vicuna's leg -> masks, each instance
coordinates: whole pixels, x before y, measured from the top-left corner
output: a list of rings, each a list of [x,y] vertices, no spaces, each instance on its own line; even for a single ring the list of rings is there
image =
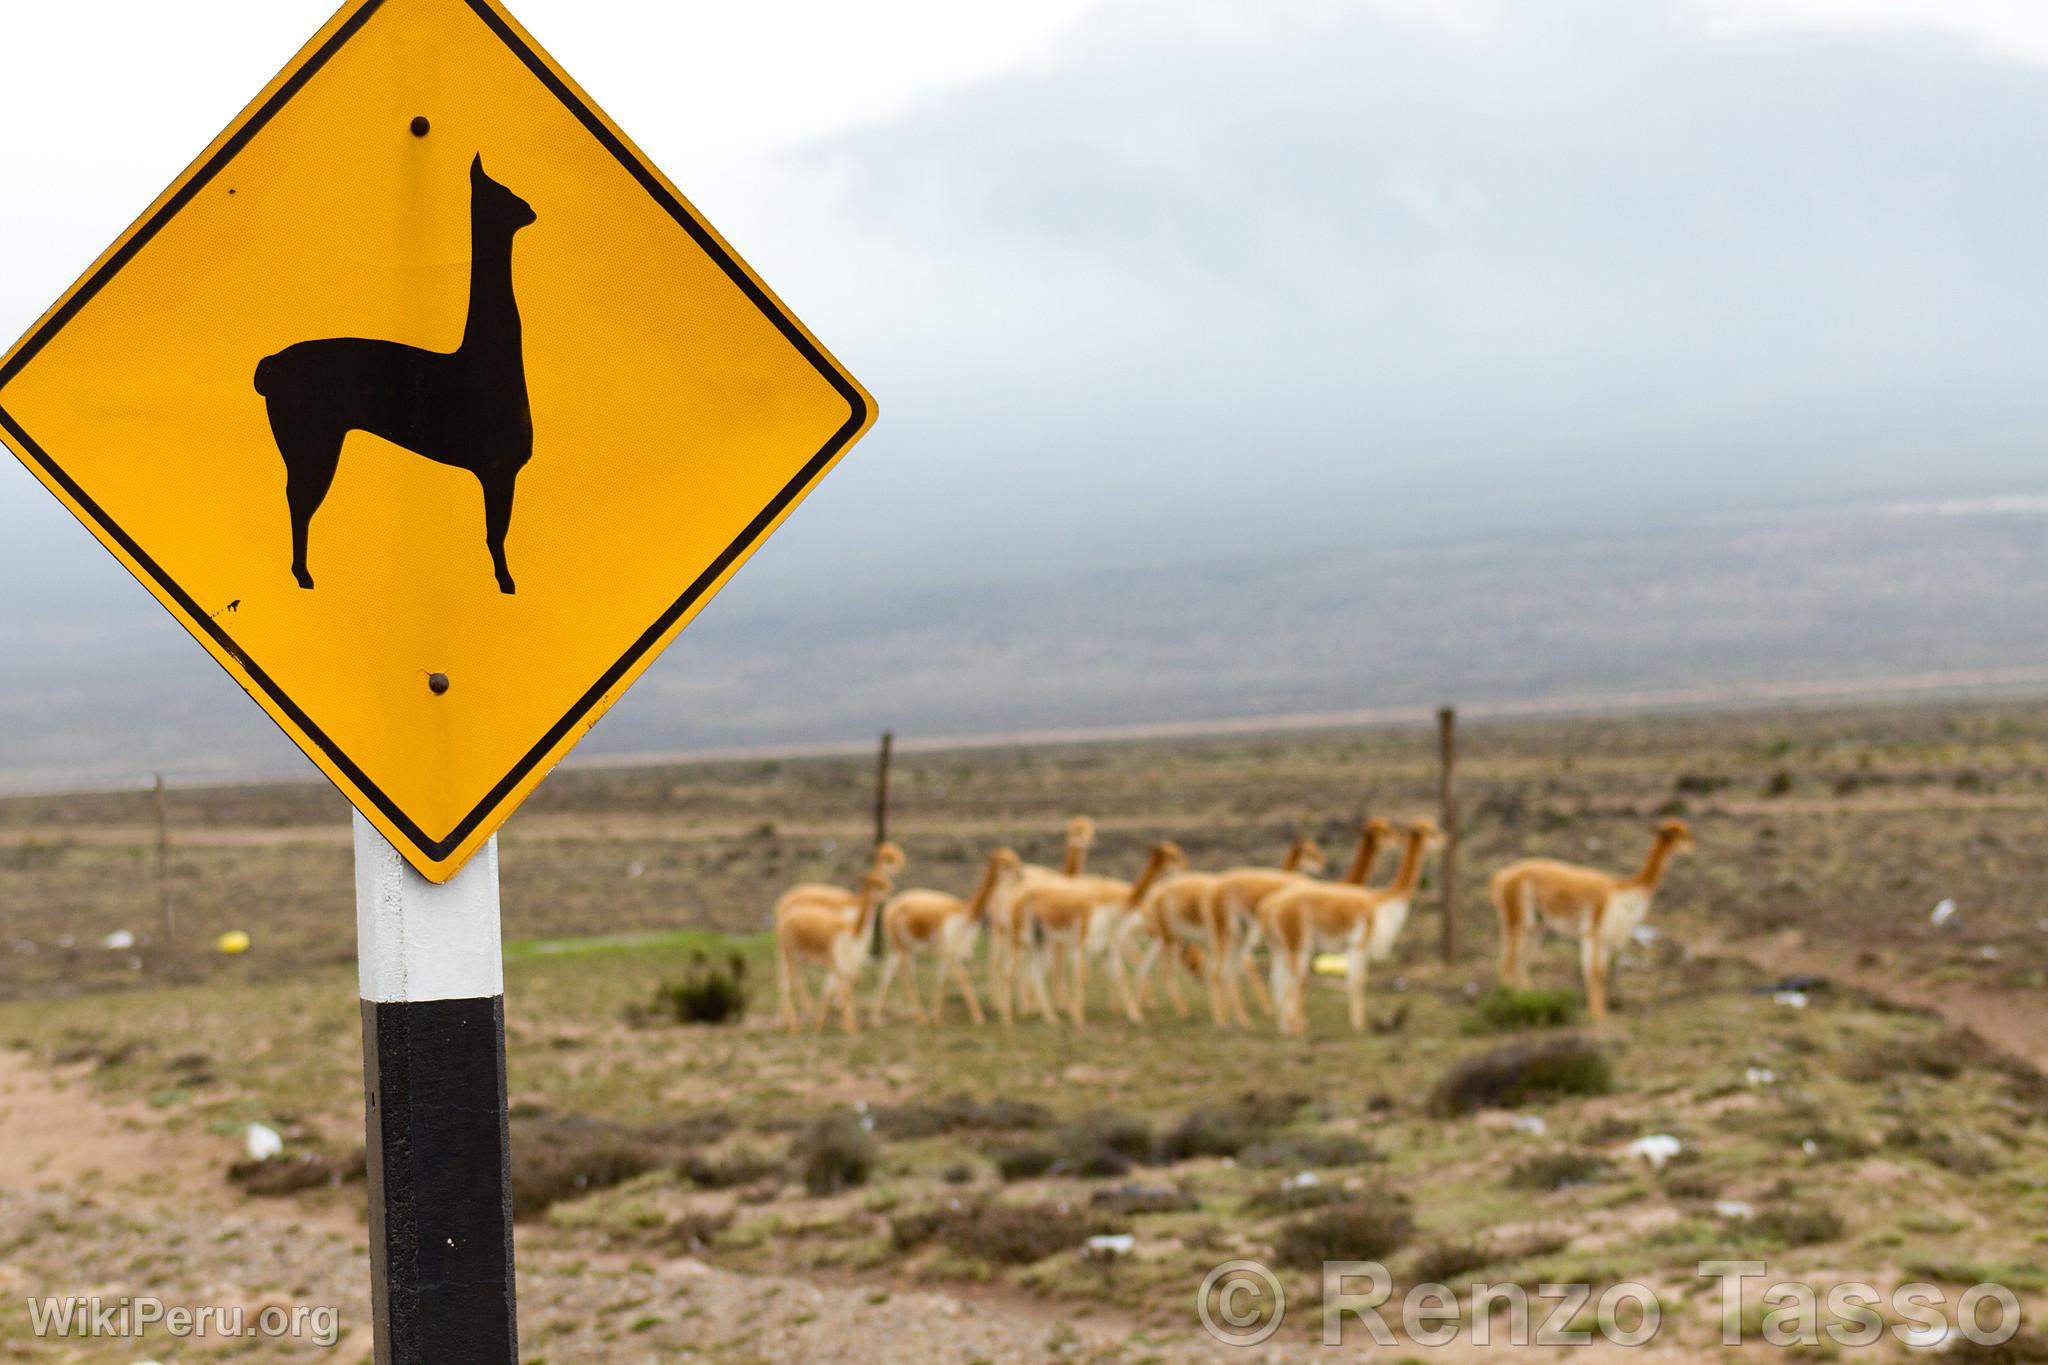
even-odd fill
[[[948,955],[946,961],[952,972],[974,1024],[978,1026],[985,1024],[985,1016],[963,962],[959,957]]]
[[[884,1023],[888,998],[902,961],[901,950],[892,950],[884,959],[872,1008],[871,1015],[873,1025],[879,1027]],[[915,999],[914,984],[911,992]]]
[[[1181,974],[1178,945],[1170,942],[1163,948],[1167,959],[1164,965],[1163,975],[1166,995],[1178,1018],[1185,1019],[1189,1016],[1188,1006],[1181,992],[1179,978]]]
[[[1604,1021],[1607,1013],[1606,974],[1607,966],[1606,955],[1595,925],[1581,937],[1581,950],[1582,968],[1587,994],[1589,1018],[1596,1024]]]
[[[839,989],[841,1004],[842,1021],[846,1032],[850,1035],[859,1033],[854,1005],[855,989],[857,977],[853,972],[843,972],[835,969],[834,980]]]
[[[481,475],[485,505],[487,540],[493,560],[497,583],[502,594],[515,594],[516,588],[506,561],[505,542],[510,527],[516,487],[516,471],[510,473]]]
[[[1025,956],[1025,995],[1027,1003],[1034,1004],[1047,1023],[1057,1023],[1058,1019],[1047,985],[1047,953],[1057,951],[1057,944],[1035,944],[1018,949]]]
[[[1503,986],[1527,989],[1526,969],[1522,961],[1524,931],[1526,927],[1516,888],[1509,887],[1496,894],[1496,907],[1499,915],[1501,939],[1500,980]]]
[[[1107,952],[1115,994],[1125,1013],[1134,1022],[1142,1022],[1142,1016],[1137,1005],[1134,989],[1130,981],[1121,943],[1121,934],[1111,935],[1107,947]]]
[[[1073,1022],[1078,1027],[1085,1024],[1086,963],[1088,955],[1086,924],[1077,929],[1072,954],[1072,983],[1073,992],[1071,1004]]]
[[[1366,1023],[1365,1012],[1367,978],[1369,954],[1366,945],[1362,943],[1349,949],[1347,956],[1347,985],[1351,1025],[1355,1032],[1364,1032]]]
[[[301,589],[313,589],[314,583],[308,568],[308,547],[310,523],[324,501],[332,485],[346,433],[332,430],[330,423],[297,417],[274,403],[269,408],[274,436],[287,468],[287,495],[293,538],[292,572]]]

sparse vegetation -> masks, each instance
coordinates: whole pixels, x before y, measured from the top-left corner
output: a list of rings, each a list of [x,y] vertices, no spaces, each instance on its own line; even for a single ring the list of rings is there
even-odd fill
[[[740,953],[756,986],[769,979],[754,936],[774,889],[803,878],[852,882],[864,860],[871,771],[857,761],[562,775],[535,799],[547,837],[508,832],[523,878],[507,883],[507,1014],[522,1218],[544,1208],[554,1264],[602,1252],[620,1314],[589,1329],[669,1359],[688,1331],[726,1342],[736,1359],[758,1348],[690,1315],[688,1280],[661,1269],[682,1259],[907,1298],[956,1281],[987,1284],[992,1303],[1028,1295],[1049,1315],[1186,1333],[1188,1292],[1221,1260],[1380,1248],[1401,1281],[1610,1277],[1682,1283],[1703,1255],[1764,1255],[1775,1274],[2012,1284],[2032,1319],[2046,1311],[2037,1190],[2048,1181],[2048,1091],[1993,1009],[1981,1039],[1864,993],[1885,976],[2026,1013],[2048,980],[2048,932],[2029,888],[2048,872],[2048,710],[1972,708],[1800,718],[1797,748],[1769,752],[1781,721],[1760,717],[1486,727],[1461,765],[1468,937],[1454,969],[1436,964],[1433,923],[1374,968],[1372,1015],[1405,1014],[1399,1033],[1351,1035],[1340,990],[1315,979],[1305,1042],[1155,1012],[1142,1033],[1104,1007],[1100,973],[1087,1030],[905,1021],[842,1038],[746,1028],[622,1028],[653,988]],[[173,990],[153,965],[113,972],[87,936],[133,925],[93,922],[133,878],[117,823],[52,837],[67,821],[91,826],[114,797],[79,798],[77,807],[0,803],[0,851],[29,839],[48,851],[0,863],[9,934],[44,945],[33,956],[0,937],[0,982],[34,1000],[0,1005],[0,1040],[64,1062],[73,1092],[127,1101],[141,1122],[208,1134],[221,1144],[208,1184],[240,1149],[239,1125],[250,1117],[287,1132],[288,1148],[349,1158],[360,1132],[355,1023],[346,967],[334,961],[328,886],[293,869],[300,859],[346,886],[346,863],[287,799],[283,853],[224,823],[238,844],[208,845],[213,825],[180,827],[180,888],[190,891],[194,941],[235,906],[272,902],[246,878],[267,871],[286,903],[238,961],[193,955]],[[1170,833],[1194,866],[1268,860],[1320,810],[1328,848],[1352,829],[1362,770],[1368,810],[1422,812],[1433,803],[1433,738],[1381,733],[1038,751],[1014,756],[907,754],[897,817],[920,882],[965,890],[992,841],[1055,860],[1069,800],[1109,815],[1095,859],[1125,873]],[[1552,939],[1531,959],[1547,1001],[1492,997],[1493,933],[1484,872],[1527,853],[1623,866],[1654,812],[1681,798],[1703,843],[1673,876],[1654,925],[1668,942],[1627,946],[1614,970],[1630,1007],[1609,1032],[1581,1039],[1576,957]],[[307,1186],[249,1208],[355,1214],[362,1187],[269,1164],[259,1175]],[[1825,971],[1837,987],[1792,1010],[1763,989],[1786,977]],[[98,1254],[61,1222],[16,1257]],[[1711,1354],[1712,1322],[1671,1312],[1674,1350]],[[1684,1147],[1661,1171],[1626,1151],[1653,1132],[1682,1137]],[[1974,769],[1998,800],[1956,804],[1952,775]],[[1296,1309],[1276,1351],[1312,1340],[1317,1314]],[[565,1360],[595,1338],[536,1338],[534,1354]],[[1712,937],[1751,953],[1756,964],[1686,953]],[[1757,799],[1778,767],[1797,775],[1792,799]],[[1085,1254],[1087,1238],[1134,1231],[1137,1247]],[[659,839],[616,813],[661,812]],[[1927,912],[1952,896],[1961,913],[1944,929]],[[1314,1271],[1285,1271],[1291,1301]]]
[[[1509,1175],[1508,1183],[1511,1188],[1545,1191],[1557,1191],[1575,1186],[1595,1183],[1608,1177],[1613,1171],[1612,1163],[1603,1157],[1580,1151],[1559,1150],[1530,1156],[1517,1163]]]
[[[1327,1206],[1283,1224],[1275,1235],[1274,1251],[1281,1264],[1302,1269],[1318,1269],[1327,1261],[1383,1259],[1404,1246],[1414,1231],[1414,1220],[1403,1199],[1385,1194]]]
[[[866,1184],[877,1163],[877,1144],[857,1116],[841,1113],[821,1118],[803,1129],[791,1142],[790,1161],[808,1193],[823,1197]]]
[[[731,952],[716,960],[706,953],[694,953],[681,979],[662,983],[656,990],[652,1017],[666,1022],[709,1025],[736,1023],[744,1016],[748,1005],[747,972],[745,957]]]
[[[1606,1054],[1587,1039],[1573,1036],[1505,1046],[1470,1057],[1457,1064],[1430,1092],[1428,1111],[1441,1118],[1465,1115],[1486,1108],[1509,1108],[1571,1096],[1607,1095],[1614,1088],[1613,1067]]]

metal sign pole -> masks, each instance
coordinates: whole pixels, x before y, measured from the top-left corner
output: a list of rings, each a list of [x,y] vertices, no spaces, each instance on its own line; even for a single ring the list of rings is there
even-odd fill
[[[372,1299],[377,1365],[512,1365],[517,1353],[497,848],[495,838],[445,884],[427,881],[360,815],[355,816],[359,972],[364,1043]]]

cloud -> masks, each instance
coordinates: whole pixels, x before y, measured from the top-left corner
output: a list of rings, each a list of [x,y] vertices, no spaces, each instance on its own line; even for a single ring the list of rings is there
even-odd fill
[[[1911,37],[1932,34],[1965,40],[1986,54],[2036,64],[2048,64],[2048,12],[2032,0],[1689,0],[1687,15],[1706,31],[1725,36],[1805,30],[1838,33],[1876,32]]]

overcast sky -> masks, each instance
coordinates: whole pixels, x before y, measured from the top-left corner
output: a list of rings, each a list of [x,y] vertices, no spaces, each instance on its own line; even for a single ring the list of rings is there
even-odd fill
[[[734,7],[605,0],[519,0],[516,12],[879,397],[883,423],[713,610],[725,618],[790,591],[881,592],[906,577],[1011,579],[1355,541],[1635,523],[1858,499],[2040,491],[2048,420],[2048,4],[2003,0],[873,0],[760,0]],[[0,329],[18,335],[327,17],[328,0],[97,0],[90,4],[0,6]],[[0,472],[0,643],[31,642],[61,666],[68,631],[151,630],[140,593],[11,461]]]

